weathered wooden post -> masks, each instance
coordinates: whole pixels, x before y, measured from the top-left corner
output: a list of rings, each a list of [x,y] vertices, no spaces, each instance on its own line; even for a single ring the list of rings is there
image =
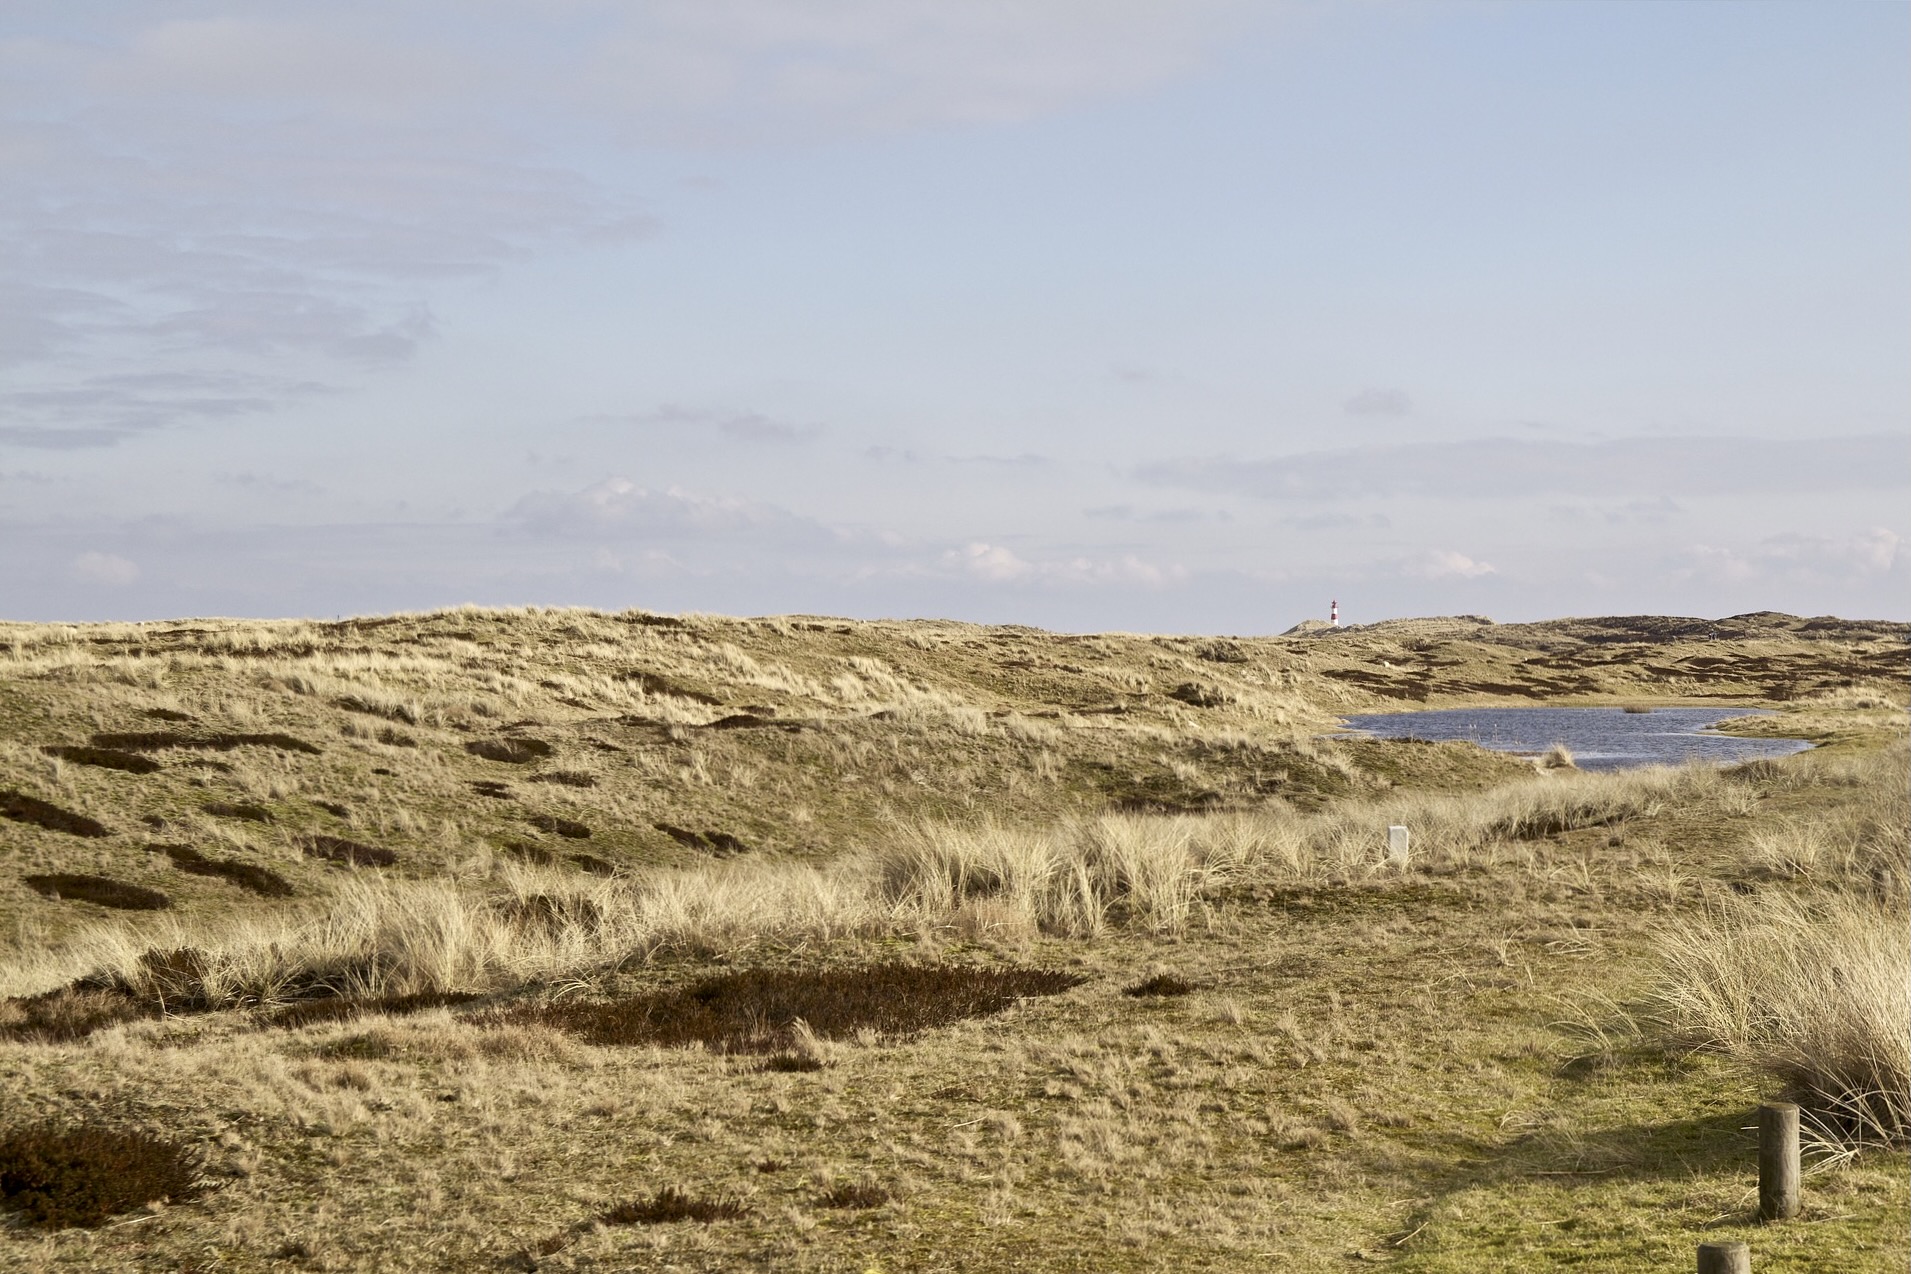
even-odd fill
[[[1409,853],[1409,828],[1403,825],[1388,825],[1388,861],[1392,866],[1403,868],[1407,865]]]
[[[1764,1221],[1784,1220],[1796,1216],[1800,1206],[1801,1163],[1800,1158],[1799,1107],[1793,1103],[1768,1103],[1761,1106],[1759,1120],[1759,1218]]]
[[[1698,1274],[1750,1274],[1751,1268],[1749,1246],[1743,1242],[1713,1242],[1700,1244],[1698,1248],[1697,1265]]]

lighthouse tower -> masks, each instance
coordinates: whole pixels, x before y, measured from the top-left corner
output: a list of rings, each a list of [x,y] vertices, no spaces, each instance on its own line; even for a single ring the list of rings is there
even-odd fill
[[[1339,627],[1338,603],[1336,598],[1330,601],[1330,626]]]

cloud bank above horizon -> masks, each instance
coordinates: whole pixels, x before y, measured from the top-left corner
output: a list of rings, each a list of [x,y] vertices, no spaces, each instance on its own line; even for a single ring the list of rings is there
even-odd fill
[[[1275,631],[1341,600],[1346,615],[1796,611],[1910,619],[1911,253],[1901,229],[1911,198],[1911,10],[1883,7],[1311,4],[770,0],[337,3],[320,13],[232,0],[74,7],[26,0],[0,19],[0,618],[349,613],[473,602],[951,617],[1126,630]]]

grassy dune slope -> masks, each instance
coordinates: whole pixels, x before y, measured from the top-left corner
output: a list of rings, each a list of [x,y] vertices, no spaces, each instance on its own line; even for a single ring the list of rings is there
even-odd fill
[[[81,1125],[166,1134],[186,1150],[198,1196],[94,1228],[42,1230],[0,1211],[0,1261],[59,1268],[1328,1269],[1363,1260],[1429,1270],[1684,1267],[1695,1241],[1745,1224],[1750,1160],[1741,1127],[1759,1098],[1797,1091],[1839,1163],[1811,1181],[1812,1224],[1751,1233],[1761,1269],[1901,1268],[1906,1190],[1899,1100],[1905,861],[1904,626],[1758,615],[1729,620],[1405,621],[1260,639],[1075,636],[947,623],[469,610],[339,623],[0,626],[0,995],[0,1134]],[[1336,714],[1372,708],[1536,703],[1758,703],[1781,711],[1746,727],[1820,739],[1816,753],[1733,772],[1553,773],[1466,746],[1319,740]],[[1828,1035],[1761,1025],[1743,987],[1705,953],[1805,949],[1761,920],[1771,901],[1796,932],[1844,944],[1786,966],[1801,1003],[1864,995]],[[948,965],[1068,974],[1019,1001],[916,986]],[[1414,826],[1416,857],[1403,871],[1378,862],[1384,826]]]

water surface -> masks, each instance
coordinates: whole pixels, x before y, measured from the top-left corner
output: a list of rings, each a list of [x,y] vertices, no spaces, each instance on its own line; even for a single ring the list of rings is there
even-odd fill
[[[1628,712],[1620,708],[1531,708],[1448,709],[1401,713],[1352,715],[1344,718],[1351,729],[1384,738],[1415,738],[1433,741],[1466,740],[1494,750],[1537,755],[1559,742],[1572,752],[1580,768],[1596,770],[1679,763],[1695,759],[1720,764],[1793,754],[1811,746],[1804,739],[1744,738],[1716,733],[1706,728],[1728,718],[1772,714],[1751,708],[1687,707],[1654,708],[1649,712]]]

